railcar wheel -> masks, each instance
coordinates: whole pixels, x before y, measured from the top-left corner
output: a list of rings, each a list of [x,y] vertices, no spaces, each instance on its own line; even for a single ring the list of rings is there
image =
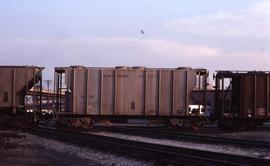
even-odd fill
[[[74,124],[72,126],[76,128],[80,128],[82,125],[82,120],[79,118],[75,118],[77,119],[74,119],[72,124]]]
[[[179,118],[176,122],[176,126],[180,128],[186,127],[185,126],[185,121],[180,119]]]
[[[196,130],[200,130],[201,129],[205,126],[206,122],[205,120],[197,120],[193,121],[192,125],[192,129]]]
[[[81,128],[86,129],[88,129],[92,127],[92,119],[90,118],[82,118],[82,123]]]
[[[91,118],[91,127],[93,127],[95,123],[95,119]]]

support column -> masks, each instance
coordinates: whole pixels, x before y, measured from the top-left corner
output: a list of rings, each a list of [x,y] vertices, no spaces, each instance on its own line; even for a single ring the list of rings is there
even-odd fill
[[[266,104],[266,117],[268,117],[269,111],[268,113],[269,109],[269,75],[268,74],[266,80],[267,78],[266,82],[267,86],[265,87],[267,87],[266,94],[267,92],[266,97],[267,95],[266,101],[267,99]]]
[[[16,70],[17,69],[13,68],[13,74],[12,89],[12,113],[14,113],[15,115],[16,111]]]
[[[188,86],[189,82],[188,79],[189,81],[189,73],[187,69],[186,72],[186,82],[185,80],[186,84],[186,93],[185,98],[186,106],[186,110],[185,114],[187,114],[189,111],[189,99],[188,101],[189,97],[189,93],[188,95],[189,91],[188,88],[189,90],[189,84]]]
[[[173,70],[172,73],[172,90],[171,88],[172,94],[172,109],[171,107],[172,110],[171,115],[174,115],[175,111],[176,113],[175,108],[175,72],[177,71]]]
[[[39,106],[39,110],[41,114],[42,110],[42,70],[38,71],[40,72],[40,83],[39,81],[40,85],[39,96],[39,103],[40,101]]]
[[[100,72],[100,115],[103,115],[103,109],[102,104],[103,106],[103,100],[102,102],[103,98],[103,94],[102,96],[103,92],[103,69],[101,69]]]
[[[89,85],[88,87],[89,81],[89,68],[85,68],[86,70],[85,77],[86,81],[85,85],[86,83],[85,88],[85,94],[86,96],[85,101],[86,99],[85,104],[85,115],[89,114],[88,113],[88,102],[89,98],[88,94],[89,88],[88,90]]]
[[[161,107],[160,109],[161,105],[161,70],[158,70],[159,77],[158,78],[158,114],[156,115],[160,115]]]
[[[254,78],[254,118],[256,118],[257,114],[256,110],[257,106],[255,105],[257,105],[256,101],[257,91],[257,78],[255,73]]]
[[[147,91],[147,69],[145,69],[144,76],[144,116],[146,116],[148,108],[147,107],[147,94],[148,96]]]

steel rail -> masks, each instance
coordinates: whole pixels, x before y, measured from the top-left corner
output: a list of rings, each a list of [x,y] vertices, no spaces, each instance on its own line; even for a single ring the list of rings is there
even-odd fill
[[[104,131],[116,132],[129,135],[133,135],[146,137],[162,139],[181,140],[190,141],[194,142],[195,141],[201,143],[229,145],[239,146],[240,147],[257,148],[270,149],[270,141],[263,141],[255,140],[241,139],[231,138],[218,136],[214,136],[203,134],[198,134],[183,132],[175,131],[169,131],[169,129],[164,130],[164,129],[153,128],[123,127],[101,127],[96,129]]]
[[[35,128],[32,129],[28,129],[27,131],[33,134],[66,142],[71,143],[85,147],[87,147],[104,151],[108,151],[146,160],[154,161],[156,165],[157,164],[164,165],[164,164],[183,165],[246,165],[270,165],[270,160],[248,157],[229,154],[212,152],[186,148],[163,145],[128,140],[116,138],[97,135],[85,133],[65,131],[55,129]]]

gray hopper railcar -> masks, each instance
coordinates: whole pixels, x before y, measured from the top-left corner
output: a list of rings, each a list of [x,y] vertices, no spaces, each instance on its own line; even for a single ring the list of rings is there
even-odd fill
[[[43,68],[42,67],[32,66],[0,66],[0,125],[8,121],[12,121],[12,118],[8,115],[16,116],[17,121],[18,121],[22,120],[18,117],[16,115],[25,113],[25,97],[33,86],[42,80],[42,72]]]
[[[56,67],[55,70],[56,114],[59,123],[66,125],[71,125],[87,127],[93,125],[94,121],[101,120],[123,119],[134,118],[161,119],[165,121],[170,121],[179,125],[188,125],[185,123],[197,123],[201,125],[205,119],[204,108],[206,108],[206,92],[208,72],[206,69],[178,68],[156,68],[134,67],[94,67],[72,66],[70,67]],[[191,93],[195,89],[200,92],[200,100],[195,103]]]

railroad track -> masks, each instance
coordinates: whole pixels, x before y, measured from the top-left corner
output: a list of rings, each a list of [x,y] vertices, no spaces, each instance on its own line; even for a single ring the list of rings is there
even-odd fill
[[[55,129],[39,128],[35,128],[31,129],[28,129],[27,132],[44,137],[50,138],[82,146],[104,151],[108,151],[146,160],[154,161],[157,166],[157,164],[162,165],[167,164],[180,165],[178,164],[185,165],[269,165],[270,161],[265,159],[261,159],[236,155],[220,153],[198,150],[171,146],[163,145],[141,142],[109,137],[91,134],[86,133],[74,132],[69,132]]]
[[[4,137],[15,138],[21,138],[26,136],[19,134],[16,132],[0,132],[0,138],[6,138]]]
[[[132,127],[134,128],[128,127],[100,127],[96,129],[98,130],[96,131],[107,131],[120,133],[128,135],[133,135],[147,137],[151,138],[166,139],[186,141],[195,141],[201,143],[229,145],[232,145],[240,147],[257,148],[270,149],[270,141],[265,141],[251,140],[243,139],[227,138],[219,136],[211,136],[204,134],[196,134],[184,132],[174,131],[176,130],[170,131],[169,129],[153,128],[146,128]]]

